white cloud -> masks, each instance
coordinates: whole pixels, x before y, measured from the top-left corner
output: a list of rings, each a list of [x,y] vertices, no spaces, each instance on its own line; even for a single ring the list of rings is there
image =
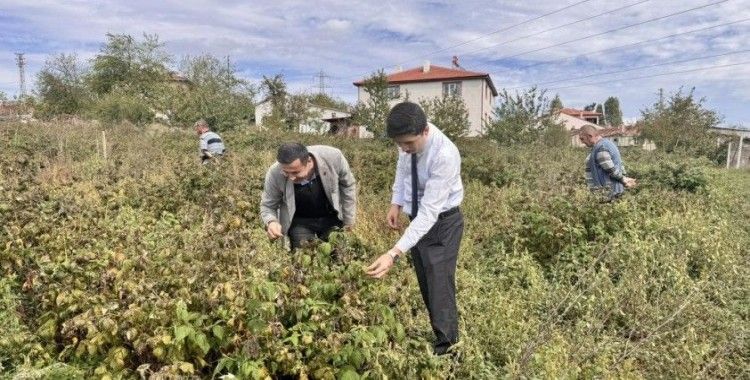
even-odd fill
[[[329,19],[322,25],[327,29],[332,31],[341,32],[345,31],[351,27],[351,23],[349,20],[339,19]]]
[[[518,26],[514,25],[578,2],[574,0],[527,2],[499,2],[487,0],[394,2],[378,0],[349,1],[327,0],[307,4],[292,0],[240,1],[84,1],[33,1],[9,0],[0,6],[0,90],[13,94],[17,91],[14,51],[28,51],[27,81],[31,84],[47,55],[63,52],[77,52],[84,61],[94,55],[104,41],[106,33],[127,33],[139,38],[144,32],[158,35],[173,56],[211,54],[221,57],[228,55],[249,80],[284,72],[292,89],[309,90],[315,74],[321,69],[331,76],[329,84],[346,100],[355,100],[357,91],[350,83],[382,67],[389,70],[401,63],[405,68],[417,66],[425,59],[448,66],[452,55],[458,55],[462,65],[468,69],[491,73],[498,87],[510,87],[604,72],[749,48],[745,37],[750,30],[750,22],[624,48],[618,46],[740,19],[747,14],[744,2],[730,1],[654,21],[648,20],[707,4],[705,0],[652,1],[598,17],[593,16],[636,2],[591,2]],[[560,83],[564,85],[612,80],[608,83],[559,90],[565,104],[580,105],[618,95],[627,116],[638,116],[638,111],[653,102],[657,88],[675,89],[681,85],[697,87],[730,120],[749,120],[750,110],[743,106],[750,98],[749,65],[704,72],[620,82],[614,80],[707,65],[714,65],[748,60],[746,56],[708,60]],[[642,25],[569,43],[565,42],[638,23]],[[525,38],[521,37],[572,22],[571,26]],[[523,65],[554,59],[561,61],[522,69]],[[576,54],[610,48],[614,49],[573,59]]]

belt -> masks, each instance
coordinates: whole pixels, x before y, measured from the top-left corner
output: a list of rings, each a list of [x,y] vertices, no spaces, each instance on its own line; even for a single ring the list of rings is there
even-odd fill
[[[439,214],[438,215],[437,219],[440,220],[452,215],[460,211],[459,205],[443,212]],[[409,215],[409,219],[411,220],[415,219]]]
[[[438,219],[442,219],[452,215],[460,211],[460,210],[459,206],[456,206],[439,214],[438,217]]]

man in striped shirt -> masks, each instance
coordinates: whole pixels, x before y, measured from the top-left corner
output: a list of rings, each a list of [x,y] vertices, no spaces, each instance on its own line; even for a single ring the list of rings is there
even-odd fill
[[[585,125],[580,130],[579,139],[585,145],[592,148],[591,152],[586,159],[586,179],[589,187],[593,192],[602,189],[609,190],[607,201],[613,201],[620,197],[624,192],[626,188],[631,188],[636,185],[636,179],[625,176],[626,174],[619,150],[616,145],[609,140],[600,136],[598,130],[594,127],[590,125]]]
[[[195,124],[196,131],[199,136],[199,147],[201,160],[202,164],[206,164],[212,160],[213,158],[222,156],[225,151],[225,146],[220,136],[216,133],[209,130],[208,124],[205,119],[200,119]]]

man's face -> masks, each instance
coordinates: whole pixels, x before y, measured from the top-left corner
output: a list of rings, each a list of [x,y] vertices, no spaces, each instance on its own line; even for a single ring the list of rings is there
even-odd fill
[[[200,135],[207,131],[208,129],[207,127],[203,126],[197,126],[196,128],[196,132],[199,136]]]
[[[424,129],[424,131],[417,135],[413,135],[409,134],[405,135],[397,136],[393,138],[394,141],[401,150],[408,154],[415,153],[421,153],[424,149],[427,142],[427,138],[429,130],[429,126]]]
[[[314,168],[314,159],[308,158],[306,162],[302,163],[300,159],[297,159],[289,164],[281,164],[282,174],[283,172],[284,176],[291,180],[295,183],[300,183],[310,178],[312,175]]]
[[[596,141],[596,135],[591,132],[583,132],[579,135],[579,139],[585,146],[590,147],[594,145]]]

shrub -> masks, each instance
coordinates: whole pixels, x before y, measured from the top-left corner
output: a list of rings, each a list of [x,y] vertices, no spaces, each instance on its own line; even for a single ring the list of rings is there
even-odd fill
[[[117,123],[127,121],[136,124],[144,124],[152,121],[154,117],[154,113],[151,109],[146,101],[137,95],[132,95],[115,92],[104,95],[96,101],[93,110],[93,115],[101,121],[112,123]]]

